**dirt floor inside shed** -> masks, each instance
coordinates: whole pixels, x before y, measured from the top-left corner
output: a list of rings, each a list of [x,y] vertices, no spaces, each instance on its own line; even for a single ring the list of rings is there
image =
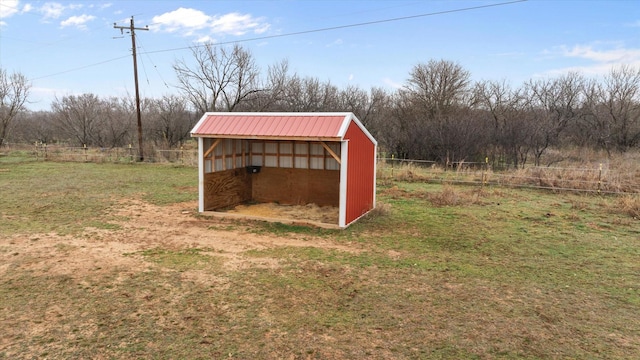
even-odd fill
[[[331,225],[338,225],[339,209],[336,207],[327,206],[321,207],[315,204],[299,205],[284,205],[273,203],[258,203],[254,204],[242,204],[220,213],[244,215],[253,218],[263,218],[267,220],[277,221],[296,222],[313,224],[315,223]]]

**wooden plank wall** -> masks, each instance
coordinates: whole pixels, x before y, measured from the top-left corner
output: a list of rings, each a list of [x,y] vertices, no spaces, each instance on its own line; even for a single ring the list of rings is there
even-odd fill
[[[214,210],[232,206],[248,201],[252,200],[252,185],[251,176],[244,167],[230,170],[213,172],[214,173],[206,173],[204,177],[204,189],[205,193],[204,200],[204,206],[205,210]]]
[[[302,205],[314,203],[320,206],[339,206],[340,176],[340,171],[307,169],[282,168],[262,167],[260,173],[253,174],[252,189],[252,196],[254,201],[261,202],[276,202],[289,205]]]

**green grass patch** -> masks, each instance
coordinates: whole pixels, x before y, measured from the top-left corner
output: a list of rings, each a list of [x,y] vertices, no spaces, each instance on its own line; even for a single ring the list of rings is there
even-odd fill
[[[378,200],[387,207],[375,216],[366,217],[345,230],[326,230],[309,227],[247,221],[219,220],[197,216],[180,226],[195,226],[208,245],[155,244],[110,267],[91,257],[96,264],[80,275],[62,265],[77,266],[86,247],[115,246],[113,241],[129,241],[148,246],[150,239],[122,239],[122,227],[111,225],[133,219],[104,217],[111,205],[133,196],[162,205],[195,198],[195,170],[167,166],[23,162],[11,160],[0,165],[11,170],[0,174],[0,187],[7,206],[0,209],[0,230],[5,237],[0,245],[1,270],[0,285],[0,323],[4,332],[0,358],[91,358],[98,354],[106,358],[235,358],[390,359],[495,358],[629,359],[640,352],[640,301],[640,225],[633,212],[617,210],[622,204],[634,210],[636,200],[527,190],[385,181],[379,188]],[[79,247],[64,239],[44,248],[35,232],[54,231],[71,233],[85,227],[99,228],[99,235]],[[234,248],[227,252],[211,249],[218,239]]]
[[[411,256],[401,257],[391,257],[385,253],[362,252],[356,253],[351,253],[339,250],[329,249],[324,249],[313,247],[279,247],[274,249],[262,250],[253,250],[245,252],[245,255],[253,257],[262,257],[284,259],[284,263],[293,268],[297,267],[301,261],[314,261],[320,263],[337,265],[363,269],[369,268],[384,269],[394,269],[409,268],[417,271],[421,270],[425,271],[440,270],[445,271],[449,270],[446,264],[439,261],[430,261],[427,259]]]
[[[161,205],[197,199],[197,172],[192,168],[145,164],[114,164],[37,162],[31,158],[12,155],[0,158],[0,168],[6,169],[0,176],[0,191],[2,195],[2,206],[0,210],[0,233],[37,232],[57,232],[63,234],[74,233],[88,226],[101,228],[110,227],[103,219],[107,211],[116,201],[128,198],[139,198],[155,204]]]
[[[192,248],[177,250],[170,250],[159,248],[150,249],[142,251],[138,253],[148,260],[153,262],[163,267],[179,271],[194,270],[212,269],[220,267],[222,263],[221,258],[216,256],[208,255],[206,249]]]

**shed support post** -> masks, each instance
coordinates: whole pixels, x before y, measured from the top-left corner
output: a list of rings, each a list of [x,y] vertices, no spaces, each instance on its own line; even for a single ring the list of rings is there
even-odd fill
[[[348,141],[341,141],[341,151],[342,161],[339,161],[340,166],[340,170],[339,209],[339,228],[346,228],[347,196],[347,189],[348,173],[347,169],[348,161],[347,162],[348,154]]]
[[[204,212],[204,196],[205,198],[204,189],[204,171],[205,167],[204,144],[204,140],[202,137],[198,137],[198,173],[199,183],[198,188],[199,186],[199,202],[198,204],[199,212]]]

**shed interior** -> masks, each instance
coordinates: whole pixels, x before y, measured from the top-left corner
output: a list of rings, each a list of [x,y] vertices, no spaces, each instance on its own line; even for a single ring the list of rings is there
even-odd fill
[[[203,138],[204,193],[204,210],[220,210],[248,202],[267,203],[276,203],[286,205],[298,205],[315,204],[319,206],[339,207],[340,189],[340,173],[341,145],[340,141],[316,141],[214,138]]]

